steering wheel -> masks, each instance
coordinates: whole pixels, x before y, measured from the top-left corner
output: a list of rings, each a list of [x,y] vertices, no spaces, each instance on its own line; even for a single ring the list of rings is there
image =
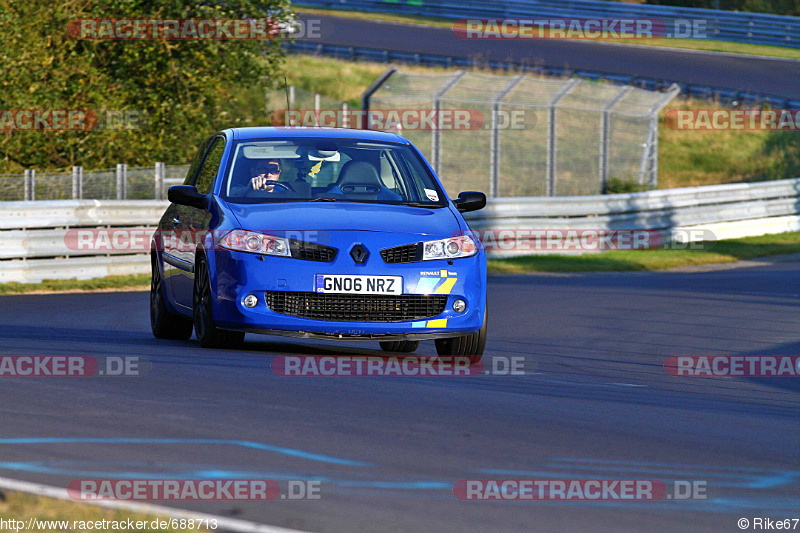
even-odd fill
[[[274,182],[276,183],[269,183],[268,185],[278,186],[283,188],[285,190],[290,192],[294,192],[287,184],[279,181]]]
[[[371,193],[379,193],[382,188],[378,185],[366,183],[348,183],[350,184],[341,185],[340,187],[343,192],[347,194],[348,193],[362,192]],[[355,191],[359,188],[363,188],[365,191]]]
[[[279,187],[289,192],[294,192],[287,184],[279,181],[275,181],[267,184],[267,185],[271,185]],[[246,192],[245,196],[250,196],[256,193],[263,193],[268,192],[264,189],[254,189],[248,186],[247,192]],[[274,188],[272,192],[276,191]]]

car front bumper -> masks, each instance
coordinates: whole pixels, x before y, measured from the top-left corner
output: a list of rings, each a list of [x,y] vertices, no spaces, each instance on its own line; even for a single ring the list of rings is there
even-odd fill
[[[221,249],[214,250],[210,265],[214,295],[213,319],[220,328],[257,333],[288,335],[297,337],[356,340],[417,340],[457,336],[475,332],[483,325],[485,307],[486,263],[482,253],[467,258],[396,264],[385,264],[379,253],[380,249],[393,245],[367,245],[371,254],[363,264],[356,264],[344,248],[340,247],[336,259],[331,263],[309,261],[285,257],[264,256]],[[266,291],[297,292],[314,293],[315,277],[320,274],[401,276],[403,280],[403,294],[434,294],[447,295],[443,313],[422,319],[384,322],[318,320],[274,312],[267,304],[265,296]],[[453,301],[463,299],[468,306],[461,314],[453,310]],[[252,293],[259,302],[254,308],[244,306],[244,298]]]

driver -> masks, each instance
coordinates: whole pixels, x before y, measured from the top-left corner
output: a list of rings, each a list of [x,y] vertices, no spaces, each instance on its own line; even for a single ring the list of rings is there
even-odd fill
[[[251,166],[251,172],[254,176],[250,181],[250,187],[254,190],[261,190],[272,193],[275,189],[275,185],[268,182],[273,181],[277,181],[280,179],[281,169],[280,161],[277,159],[271,159],[267,160],[258,160]]]

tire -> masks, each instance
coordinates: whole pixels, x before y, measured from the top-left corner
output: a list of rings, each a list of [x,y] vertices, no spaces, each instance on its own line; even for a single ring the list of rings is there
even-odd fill
[[[235,348],[242,344],[246,333],[220,329],[216,327],[213,318],[211,285],[207,262],[203,256],[198,254],[195,266],[195,278],[193,294],[193,311],[195,336],[203,348]]]
[[[380,342],[380,346],[383,351],[391,352],[410,353],[416,351],[419,345],[419,341],[384,341]]]
[[[440,339],[435,339],[435,344],[438,356],[464,356],[468,357],[471,365],[477,364],[481,360],[485,347],[487,336],[487,314],[485,311],[484,316],[483,325],[479,331],[468,335],[456,337]]]
[[[156,255],[154,252],[151,256],[151,280],[150,303],[150,317],[152,333],[157,339],[171,339],[188,340],[192,334],[193,324],[191,319],[172,313],[166,307],[162,278]]]

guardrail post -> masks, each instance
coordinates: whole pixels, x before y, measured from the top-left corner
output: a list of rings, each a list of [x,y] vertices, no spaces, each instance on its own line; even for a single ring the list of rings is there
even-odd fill
[[[500,108],[500,103],[516,85],[524,79],[525,75],[519,75],[512,78],[495,96],[492,103],[490,150],[490,197],[499,197],[500,144],[499,122]]]
[[[161,162],[155,162],[154,185],[155,190],[154,195],[155,200],[163,200],[164,185],[165,167],[165,163]]]
[[[440,170],[441,133],[441,99],[467,72],[459,70],[434,93],[433,106],[433,111],[436,124],[432,131],[432,148],[431,153],[434,171],[438,176]]]
[[[556,93],[550,102],[548,113],[547,159],[546,167],[547,179],[546,196],[556,196],[556,153],[557,149],[556,132],[556,108],[561,99],[580,81],[577,79],[571,79]]]
[[[600,146],[600,153],[599,170],[601,186],[601,193],[605,192],[608,183],[609,163],[609,146],[610,116],[611,110],[619,101],[622,98],[631,91],[634,87],[628,86],[620,89],[617,94],[613,97],[603,106],[601,117]]]
[[[116,195],[118,200],[122,200],[126,199],[127,177],[127,164],[116,164]]]
[[[82,199],[83,195],[83,170],[82,166],[72,166],[72,195],[73,199]]]

